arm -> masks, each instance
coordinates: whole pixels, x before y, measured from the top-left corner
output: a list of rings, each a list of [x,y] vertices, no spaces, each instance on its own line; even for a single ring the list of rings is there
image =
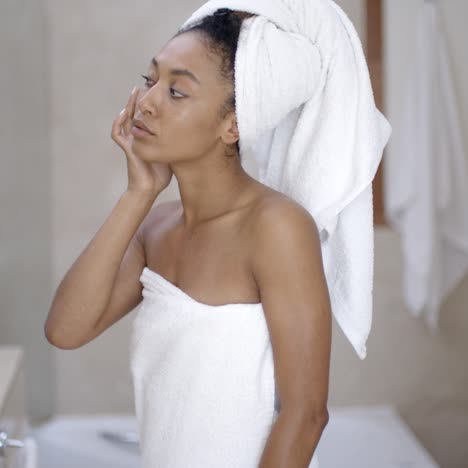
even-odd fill
[[[275,377],[281,404],[281,408],[263,452],[259,468],[307,468],[328,420],[327,408],[331,338],[331,305],[323,267],[319,234],[314,220],[303,207],[288,199],[269,201],[261,211],[254,229],[254,247],[252,255],[252,269],[259,288],[270,335],[274,359]]]
[[[128,187],[103,225],[63,278],[54,296],[44,327],[46,338],[52,345],[65,349],[74,349],[90,341],[134,308],[142,300],[139,278],[144,265],[146,264],[143,243],[143,221],[150,210],[156,198],[169,184],[173,173],[169,164],[152,162],[148,163],[134,152],[133,137],[131,130],[138,97],[137,87],[134,87],[125,107],[114,120],[112,126],[111,137],[124,151],[127,163]]]
[[[113,302],[112,311],[118,310],[120,316],[132,309],[141,299],[141,288],[138,283],[139,275],[145,263],[140,226],[156,197],[134,192],[127,191],[121,197],[109,216],[91,241],[73,264],[60,283],[53,299],[44,328],[47,339],[51,344],[64,349],[72,349],[80,346],[96,335],[96,330],[100,333],[104,330],[97,327],[109,305],[115,284],[118,293],[112,295]],[[114,313],[113,321],[118,320]],[[107,319],[106,327],[111,325]],[[120,278],[116,285],[116,276]]]

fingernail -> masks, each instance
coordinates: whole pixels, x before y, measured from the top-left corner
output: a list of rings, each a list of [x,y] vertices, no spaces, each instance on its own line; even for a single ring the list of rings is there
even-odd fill
[[[122,115],[126,110],[127,109],[122,109],[122,112],[121,110],[120,115]]]
[[[133,93],[137,90],[137,86],[133,86],[135,87],[133,88],[131,94],[135,94]]]

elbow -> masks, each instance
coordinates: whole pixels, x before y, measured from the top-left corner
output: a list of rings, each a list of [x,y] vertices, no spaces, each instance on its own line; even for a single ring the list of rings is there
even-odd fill
[[[328,408],[325,408],[322,413],[322,420],[323,428],[324,426],[325,428],[329,421],[329,415]]]
[[[47,327],[47,325],[45,325],[44,328],[44,333],[45,337],[49,344],[53,346],[58,348],[63,349],[63,347],[62,346],[58,344],[58,341],[56,337]]]
[[[327,425],[329,421],[329,415],[328,408],[324,408],[319,410],[315,410],[310,413],[308,419],[314,429],[318,427],[323,430]]]
[[[60,319],[61,311],[52,305],[50,309],[46,320],[43,327],[44,335],[49,344],[59,349],[68,350],[77,349],[85,343],[77,343],[77,336],[70,336],[70,333],[67,333],[67,328],[71,328],[65,326]]]
[[[48,324],[47,320],[44,325],[44,335],[46,339],[49,343],[50,344],[55,346],[55,342],[53,334],[49,325]]]
[[[72,345],[71,343],[67,343],[60,339],[60,338],[57,333],[52,331],[47,325],[47,321],[44,326],[44,333],[45,337],[48,342],[48,343],[57,348],[65,350],[70,350],[79,348],[82,345]]]
[[[316,432],[318,430],[322,431],[328,423],[329,419],[329,413],[327,407],[318,409],[317,408],[311,409],[297,408],[287,410],[282,407],[280,414],[282,413],[284,418],[291,422],[292,425],[299,427],[307,432]]]

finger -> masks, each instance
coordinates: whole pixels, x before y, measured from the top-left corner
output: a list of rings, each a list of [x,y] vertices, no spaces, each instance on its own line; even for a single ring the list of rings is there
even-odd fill
[[[126,135],[130,134],[131,129],[133,124],[132,122],[134,113],[134,104],[137,93],[137,91],[136,93],[137,87],[135,86],[132,91],[126,107],[127,113],[127,120],[124,122],[123,127],[124,132]]]
[[[120,145],[121,143],[120,139],[121,139],[122,134],[121,136],[122,125],[125,120],[127,117],[127,111],[124,107],[116,119],[114,119],[111,131],[111,138],[115,141]]]
[[[131,103],[130,112],[130,118],[133,119],[135,114],[137,101],[138,99],[138,91],[136,91],[133,96],[133,99]]]

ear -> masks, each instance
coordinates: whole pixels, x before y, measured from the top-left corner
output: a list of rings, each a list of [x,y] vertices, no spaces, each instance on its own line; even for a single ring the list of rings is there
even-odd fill
[[[223,133],[223,139],[226,144],[231,145],[236,143],[239,139],[239,134],[236,115],[234,111],[231,111],[225,119]]]

